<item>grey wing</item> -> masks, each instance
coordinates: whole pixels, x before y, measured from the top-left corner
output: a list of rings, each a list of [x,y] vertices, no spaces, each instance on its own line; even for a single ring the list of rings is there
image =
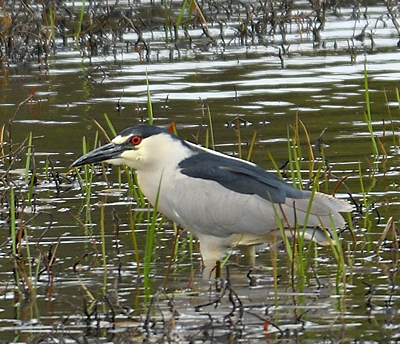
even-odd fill
[[[229,190],[240,193],[257,195],[265,199],[274,203],[285,203],[286,198],[300,199],[304,197],[303,192],[294,188],[276,176],[255,165],[236,159],[226,158],[222,156],[205,153],[201,153],[184,160],[179,165],[182,173],[190,177],[216,181]]]
[[[225,187],[221,184],[213,180],[201,178],[199,179],[192,178],[184,174],[179,174],[173,184],[173,192],[165,192],[164,196],[168,198],[167,202],[170,212],[165,209],[159,209],[172,219],[198,236],[202,234],[206,234],[221,237],[225,237],[235,234],[260,234],[267,233],[277,227],[276,216],[276,208],[270,201],[253,194],[235,192]]]

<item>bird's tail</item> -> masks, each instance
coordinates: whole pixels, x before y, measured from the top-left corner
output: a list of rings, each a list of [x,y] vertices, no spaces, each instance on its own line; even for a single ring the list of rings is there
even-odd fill
[[[304,198],[300,199],[290,199],[279,208],[281,208],[283,223],[286,228],[286,235],[293,236],[293,231],[298,228],[297,232],[307,240],[312,240],[323,246],[329,245],[332,241],[332,230],[344,229],[346,226],[346,221],[340,213],[352,211],[352,206],[347,202],[322,193],[317,192],[313,194],[308,191],[304,191]]]

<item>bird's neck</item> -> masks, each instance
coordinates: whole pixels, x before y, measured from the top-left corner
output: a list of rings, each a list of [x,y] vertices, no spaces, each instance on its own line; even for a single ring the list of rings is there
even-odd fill
[[[159,191],[161,195],[165,192],[168,192],[168,188],[173,188],[176,177],[179,172],[178,166],[181,161],[197,153],[180,140],[172,140],[168,137],[163,138],[159,138],[153,141],[149,138],[147,139],[146,152],[142,155],[145,157],[152,157],[142,162],[136,169],[138,178],[139,186],[151,203],[155,204]]]

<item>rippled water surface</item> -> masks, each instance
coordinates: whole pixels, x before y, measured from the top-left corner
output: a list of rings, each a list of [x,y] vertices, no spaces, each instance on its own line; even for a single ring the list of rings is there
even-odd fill
[[[179,41],[165,35],[165,9],[161,4],[121,2],[113,13],[117,19],[123,12],[134,24],[153,23],[140,31],[150,50],[140,42],[134,47],[139,35],[134,29],[125,29],[115,36],[104,34],[108,41],[98,40],[96,53],[69,35],[65,45],[57,34],[47,62],[28,55],[20,59],[3,59],[0,79],[0,117],[2,126],[0,273],[1,277],[0,336],[1,341],[38,342],[191,342],[229,343],[242,342],[279,342],[320,343],[343,342],[395,343],[400,339],[399,313],[400,303],[398,268],[399,161],[399,98],[397,92],[400,66],[398,47],[399,35],[385,7],[342,6],[326,13],[326,20],[318,42],[311,32],[313,13],[308,2],[295,2],[294,14],[303,19],[286,24],[286,36],[277,28],[274,34],[251,34],[251,24],[260,21],[261,15],[253,2],[224,2],[214,7],[209,3],[202,4],[210,38],[205,35],[205,23],[191,20],[186,30],[179,29]],[[181,232],[176,247],[174,226],[159,215],[148,282],[144,275],[146,235],[153,212],[146,203],[138,202],[127,182],[126,175],[115,168],[108,170],[106,181],[99,167],[93,177],[91,199],[87,200],[74,171],[69,171],[69,165],[82,154],[82,141],[85,136],[91,150],[96,144],[97,120],[112,138],[105,113],[117,130],[148,120],[148,89],[151,97],[155,125],[168,125],[175,121],[180,137],[209,146],[210,120],[217,150],[246,158],[254,133],[257,141],[252,160],[266,169],[276,171],[270,156],[288,177],[288,138],[293,139],[297,124],[303,160],[299,163],[304,185],[310,180],[310,159],[307,138],[313,145],[326,127],[320,150],[314,147],[315,163],[314,174],[321,168],[323,176],[329,166],[329,182],[321,182],[320,190],[347,199],[360,209],[354,212],[354,236],[349,229],[342,234],[341,250],[311,246],[304,249],[305,275],[298,273],[300,261],[290,262],[288,254],[279,244],[261,249],[254,269],[235,264],[241,259],[234,254],[223,272],[226,279],[217,286],[200,276],[198,247],[185,232]],[[20,233],[25,230],[21,245],[13,246],[11,229],[13,221]],[[64,8],[78,14],[82,4],[65,3]],[[231,5],[236,15],[225,15],[221,8]],[[367,126],[368,94],[372,120]],[[34,189],[29,189],[32,173],[36,177]],[[105,134],[98,132],[99,141],[106,142]],[[376,143],[379,152],[375,155],[372,141]],[[175,259],[170,267],[170,258],[175,249]],[[347,179],[335,190],[340,178]],[[365,72],[368,76],[368,93],[365,84]],[[69,30],[77,26],[74,19]],[[26,173],[27,156],[30,170]]]

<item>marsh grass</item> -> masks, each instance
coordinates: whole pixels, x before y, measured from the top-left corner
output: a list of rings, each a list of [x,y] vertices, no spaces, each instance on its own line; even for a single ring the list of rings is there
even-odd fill
[[[131,232],[132,243],[137,269],[138,275],[143,275],[143,283],[147,303],[151,292],[151,271],[154,261],[154,246],[157,229],[162,226],[163,221],[163,217],[160,218],[157,209],[158,201],[152,208],[147,202],[143,194],[138,186],[136,172],[127,167],[121,167],[117,166],[117,172],[118,184],[120,188],[128,186],[128,192],[135,199],[136,205],[139,209],[147,208],[147,211],[141,211],[133,210],[129,207],[130,220],[129,225]],[[86,206],[88,210],[91,196],[91,191],[90,186],[93,181],[93,173],[91,173],[92,168],[85,166],[84,175],[82,183],[85,187]],[[142,258],[139,253],[140,251],[136,234],[139,225],[144,222],[147,224],[146,235],[146,243],[144,249],[144,254]],[[101,218],[100,223],[102,243],[102,253],[103,259],[102,264],[106,272],[107,261],[106,260],[107,251],[105,245],[104,212],[104,204],[100,205]],[[113,136],[117,136],[117,133],[109,117],[105,113],[104,116],[108,129],[107,131],[99,122],[95,121],[95,124],[107,141],[111,141],[110,136],[106,133],[109,130]],[[109,184],[104,164],[102,164],[103,177]],[[98,133],[96,133],[95,142],[98,142]],[[151,110],[149,110],[149,121],[151,121]],[[83,146],[87,147],[86,139]],[[88,151],[85,147],[84,154]]]
[[[303,239],[307,229],[307,223],[315,193],[319,191],[322,182],[328,190],[329,186],[329,175],[326,170],[325,157],[324,153],[320,151],[322,159],[316,160],[309,134],[305,125],[296,114],[295,123],[288,127],[287,135],[288,149],[288,165],[289,171],[286,172],[294,187],[301,189],[311,186],[311,196],[307,211],[305,218],[304,225],[296,224],[294,228],[287,228],[284,222],[280,221],[279,212],[275,209],[278,228],[286,249],[288,268],[291,278],[291,288],[293,292],[303,292],[306,287],[306,282],[310,275],[310,270],[313,274],[314,269],[310,269],[313,263],[318,256],[318,251],[314,242],[307,242]],[[338,293],[342,291],[343,286],[346,285],[346,276],[345,259],[337,229],[332,220],[332,233],[333,237],[330,241],[330,247],[337,265],[336,278],[336,289]],[[283,175],[269,151],[266,151],[279,175]],[[273,265],[273,276],[278,276],[275,263]],[[275,280],[275,290],[276,296],[278,299],[278,285]],[[303,298],[299,297],[293,302],[302,302]],[[271,255],[276,260],[276,254],[272,250]],[[304,171],[301,167],[306,164],[308,168]],[[317,140],[322,141],[323,132]],[[291,239],[287,236],[288,231],[291,232]],[[327,232],[327,237],[330,237],[326,228],[321,228]],[[303,152],[307,152],[307,157],[303,157]],[[304,179],[303,174],[308,176]],[[333,189],[336,191],[338,186]],[[301,127],[302,133],[299,132]]]
[[[297,28],[301,41],[311,34],[315,50],[322,47],[322,33],[327,15],[339,20],[348,20],[337,15],[343,5],[350,7],[354,13],[362,8],[367,12],[368,7],[357,2],[350,4],[342,0],[326,4],[323,11],[320,4],[312,4],[309,11],[297,13],[304,10],[300,5],[294,5],[290,0],[283,0],[281,6],[277,6],[274,0],[267,0],[263,6],[249,6],[241,3],[221,2],[211,4],[190,0],[174,2],[164,0],[160,3],[154,2],[137,7],[134,2],[109,2],[99,3],[85,0],[75,4],[64,2],[4,2],[2,9],[0,39],[3,43],[2,54],[6,66],[21,62],[31,62],[35,57],[47,64],[49,58],[59,49],[61,44],[79,50],[82,56],[90,58],[104,54],[115,54],[120,49],[126,49],[137,52],[141,61],[145,59],[149,63],[153,58],[150,52],[158,50],[157,46],[151,46],[152,41],[145,39],[145,33],[157,31],[163,32],[166,46],[170,46],[170,51],[181,55],[178,42],[192,46],[192,41],[196,41],[196,46],[204,49],[211,44],[218,46],[222,55],[229,44],[248,46],[273,38],[280,47],[278,58],[284,68],[284,57],[289,54],[289,49],[285,47],[289,28]],[[355,63],[359,50],[352,39],[345,53],[350,54],[351,62]],[[132,31],[139,37],[133,45],[125,36]],[[163,11],[162,18],[156,18],[151,13],[157,15],[159,7]],[[398,25],[390,9],[387,15],[391,17],[397,29]],[[229,33],[230,22],[237,28],[234,33]],[[110,41],[115,49],[109,49]],[[143,15],[144,10],[148,11],[149,15]],[[37,50],[36,54],[31,52]]]
[[[322,145],[319,145],[321,160],[317,161],[305,126],[297,116],[295,124],[288,129],[288,138],[289,174],[294,184],[301,188],[305,183],[301,173],[301,168],[305,161],[308,161],[308,184],[312,184],[314,189],[318,190],[321,184],[320,178],[323,174],[324,191],[329,192],[329,171],[324,163],[327,159]],[[371,216],[372,201],[368,195],[374,190],[378,181],[376,175],[380,169],[385,172],[384,160],[379,166],[378,159],[387,156],[387,150],[385,136],[386,131],[385,127],[387,123],[383,122],[383,137],[381,138],[374,132],[371,102],[369,90],[367,69],[365,65],[364,76],[364,82],[366,106],[364,117],[370,136],[372,161],[366,158],[368,174],[364,172],[363,164],[360,160],[358,167],[358,178],[361,197],[362,213],[360,226],[366,229],[365,235],[373,229],[373,223]],[[336,291],[338,295],[346,295],[348,280],[352,278],[347,273],[354,265],[352,252],[357,249],[354,224],[351,214],[346,214],[348,226],[353,242],[344,243],[336,230],[332,230],[332,237],[330,248],[337,266],[336,277]],[[303,241],[299,235],[295,244],[284,237],[289,263],[292,267],[292,282],[297,278],[297,286],[293,283],[292,288],[301,291],[304,286],[300,282],[299,276],[303,276],[309,263],[311,248],[309,244],[303,256]],[[388,236],[389,231],[394,234],[389,237],[395,248],[398,243],[397,238],[398,232],[390,218],[376,248],[376,254],[379,254],[379,249]],[[392,143],[394,150],[398,145],[398,138],[395,132],[395,122],[389,106],[388,107],[389,125],[392,137]],[[298,128],[302,126],[305,137],[306,147],[304,151],[308,151],[308,160],[303,158],[301,146],[301,137]],[[344,183],[347,175],[336,184],[333,189],[335,193],[338,187]],[[279,168],[268,151],[271,160],[275,169],[280,173]],[[396,98],[400,108],[399,92],[396,88]],[[369,250],[368,237],[363,248]],[[384,91],[385,100],[388,105],[388,99],[386,91]],[[316,171],[316,163],[320,164]],[[347,252],[343,249],[347,245]]]

